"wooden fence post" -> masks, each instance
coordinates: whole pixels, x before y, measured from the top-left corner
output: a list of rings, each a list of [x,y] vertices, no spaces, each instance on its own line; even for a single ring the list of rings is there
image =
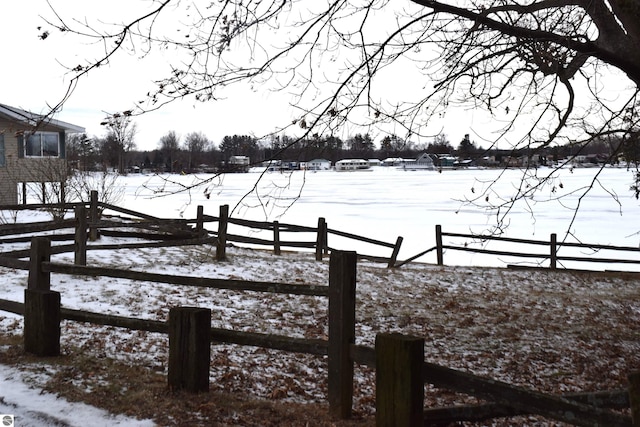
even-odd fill
[[[51,244],[50,240],[44,237],[35,237],[31,240],[30,255],[30,259],[28,279],[28,289],[50,290],[50,273],[46,272],[43,272],[42,265],[43,262],[49,262],[51,254]]]
[[[328,351],[328,397],[330,414],[341,419],[345,419],[351,416],[353,396],[353,362],[350,356],[350,346],[355,343],[355,312],[356,290],[356,272],[357,256],[356,252],[333,251],[330,256],[329,279],[329,314],[328,324],[329,328]]]
[[[640,427],[640,371],[636,371],[631,373],[628,377],[629,385],[628,390],[631,410],[632,426],[636,427]]]
[[[442,233],[442,229],[441,225],[436,225],[435,234],[436,232],[436,247],[437,261],[437,265],[443,265],[443,254]]]
[[[552,233],[550,237],[550,269],[556,269],[557,261],[557,237],[556,233]]]
[[[388,264],[388,268],[394,268],[395,266],[402,242],[403,242],[403,237],[399,236],[394,247],[391,257]]]
[[[169,318],[169,348],[168,383],[170,390],[186,390],[192,392],[203,392],[209,390],[210,347],[211,309],[191,307],[175,307],[170,309]]]
[[[277,255],[281,255],[280,236],[280,231],[279,224],[278,220],[273,222],[274,242],[274,254]]]
[[[25,309],[24,320],[24,345],[25,351],[40,356],[57,356],[60,352],[60,302],[61,298],[59,293],[50,290],[50,273],[43,272],[42,263],[50,261],[51,249],[51,243],[49,239],[42,237],[36,237],[32,239],[31,245],[28,287],[24,292]]]
[[[74,264],[77,265],[86,266],[87,252],[87,218],[86,207],[83,205],[78,205],[75,210],[76,228],[75,232],[74,257]]]
[[[220,208],[219,220],[218,231],[218,239],[216,251],[216,260],[221,261],[226,261],[226,243],[228,223],[229,211],[229,205],[221,205]]]
[[[326,240],[326,232],[327,228],[325,218],[320,217],[318,220],[317,232],[316,245],[316,261],[322,261],[323,257],[323,250],[327,243]]]
[[[198,236],[202,236],[205,234],[204,231],[204,209],[202,205],[198,205],[197,208],[196,228],[196,232]]]
[[[90,194],[90,203],[89,214],[90,218],[89,237],[90,241],[96,241],[98,238],[98,223],[99,219],[98,200],[98,193],[96,190],[92,190]]]
[[[378,334],[375,341],[376,361],[376,426],[414,426],[423,425],[424,382],[422,373],[424,362],[424,338],[406,336],[396,333],[391,334]]]
[[[55,291],[38,289],[24,289],[24,351],[39,356],[58,356],[60,353],[60,326],[61,316],[60,312],[61,300],[60,293]]]

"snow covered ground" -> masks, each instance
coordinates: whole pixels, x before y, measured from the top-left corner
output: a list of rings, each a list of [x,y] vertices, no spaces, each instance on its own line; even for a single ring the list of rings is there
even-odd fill
[[[622,168],[605,168],[598,174],[598,168],[506,170],[408,171],[385,167],[374,167],[372,172],[337,173],[332,171],[282,173],[266,173],[256,185],[259,173],[225,175],[221,178],[181,176],[162,177],[154,176],[130,176],[123,180],[127,188],[124,206],[162,217],[196,217],[196,205],[203,205],[206,214],[218,215],[219,205],[228,204],[232,209],[232,216],[261,221],[274,221],[315,227],[319,217],[324,217],[330,228],[394,243],[399,235],[404,239],[398,259],[409,258],[435,245],[435,226],[439,224],[446,233],[485,233],[500,225],[504,226],[504,237],[549,241],[551,233],[556,233],[559,241],[634,247],[640,247],[640,204],[630,190],[634,173]],[[510,263],[548,266],[548,261],[450,251],[443,257],[447,265],[505,266]],[[531,253],[548,253],[548,248],[509,244],[503,242],[453,239],[445,237],[444,244]],[[373,255],[390,256],[392,250],[333,236],[328,243],[331,247]],[[558,255],[638,258],[638,253],[612,253],[562,248]],[[518,202],[513,208],[494,208],[513,198],[518,190],[527,191],[540,184],[540,179],[549,175],[553,177],[536,192]],[[566,262],[564,266],[572,268],[640,270],[636,265],[603,265]],[[181,190],[204,179],[204,185],[166,197],[158,196]],[[272,237],[267,231],[253,231],[251,235],[268,239]],[[435,263],[435,253],[431,252],[419,261]],[[473,204],[464,201],[475,200]]]
[[[2,424],[7,427],[28,427],[57,426],[80,426],[110,427],[114,426],[131,427],[150,427],[156,425],[151,420],[141,421],[126,416],[110,414],[106,411],[79,402],[71,402],[54,394],[43,392],[33,376],[18,369],[6,366],[0,364],[0,413],[7,416],[11,415],[13,419]]]
[[[485,258],[449,253],[444,256],[449,268],[415,263],[392,271],[379,264],[365,262],[358,265],[357,344],[372,346],[377,332],[399,332],[426,337],[425,354],[429,361],[551,393],[625,388],[626,374],[640,364],[640,283],[635,276],[476,268],[467,265],[504,265],[505,259],[483,262]],[[322,215],[332,228],[391,242],[400,234],[405,238],[404,257],[433,246],[433,226],[440,223],[446,231],[478,232],[491,226],[492,219],[453,200],[471,187],[477,192],[490,171],[412,172],[381,170],[371,173],[351,174],[325,173],[264,176],[259,192],[236,204],[255,182],[256,174],[229,175],[210,189],[209,199],[201,188],[167,197],[152,197],[157,189],[168,182],[153,176],[132,176],[121,178],[127,189],[123,206],[162,217],[194,217],[198,203],[214,216],[220,204],[235,206],[234,216],[314,226]],[[156,320],[167,320],[169,308],[180,304],[212,308],[212,327],[312,338],[327,338],[326,300],[318,297],[295,297],[180,287],[151,283],[133,283],[123,280],[52,275],[52,289],[61,292],[64,307]],[[290,283],[328,284],[328,261],[316,262],[310,254],[298,253],[277,257],[265,251],[231,248],[228,262],[215,262],[212,247],[197,247],[88,252],[88,264],[163,273]],[[211,382],[213,391],[250,393],[262,399],[296,402],[326,402],[326,362],[323,358],[229,345],[215,345],[212,354]],[[62,374],[78,389],[90,393],[103,387],[100,376],[82,374],[72,370],[61,372],[45,364],[0,365],[0,413],[16,414],[16,426],[35,425],[65,426],[96,425],[142,426],[153,423],[112,415],[41,392],[51,378]],[[601,178],[607,191],[595,189],[596,202],[585,201],[572,230],[585,242],[638,246],[639,203],[628,194],[629,172],[611,169]],[[100,358],[112,358],[161,373],[166,371],[167,336],[64,321],[62,327],[62,350],[65,355],[80,352]],[[535,218],[526,209],[516,210],[508,234],[515,237],[546,236],[567,227],[572,215],[562,205],[567,202],[538,202]],[[0,267],[0,298],[22,302],[27,272]],[[363,415],[372,411],[373,375],[365,368],[356,370],[356,410]],[[22,332],[22,317],[0,311],[0,330],[9,335]],[[584,171],[576,170],[560,178],[564,191],[575,192]],[[430,389],[426,404],[450,404],[452,394]],[[54,261],[72,262],[72,254],[54,255]],[[371,254],[369,247],[342,247]],[[289,204],[299,192],[303,181],[302,196],[293,205]],[[21,246],[2,243],[3,252]],[[193,177],[172,176],[183,184]],[[610,192],[617,194],[620,205],[611,199]]]

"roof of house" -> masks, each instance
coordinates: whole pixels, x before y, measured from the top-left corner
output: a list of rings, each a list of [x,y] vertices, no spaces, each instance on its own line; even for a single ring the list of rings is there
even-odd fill
[[[0,116],[23,123],[30,126],[35,126],[41,123],[49,124],[67,131],[76,132],[80,133],[85,132],[85,128],[80,126],[74,125],[69,123],[54,119],[45,115],[36,114],[19,108],[9,106],[4,104],[0,104]]]

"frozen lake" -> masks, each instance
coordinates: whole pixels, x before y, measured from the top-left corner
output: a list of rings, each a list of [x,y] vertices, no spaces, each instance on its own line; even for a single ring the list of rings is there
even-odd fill
[[[495,228],[500,214],[506,212],[506,207],[497,210],[490,207],[512,199],[518,186],[525,190],[539,182],[533,174],[546,177],[552,170],[546,168],[528,172],[525,184],[521,184],[524,172],[519,170],[406,171],[391,168],[378,167],[366,172],[336,172],[332,171],[280,173],[275,172],[265,173],[258,182],[261,173],[230,174],[220,177],[198,176],[211,181],[190,190],[160,197],[158,190],[172,193],[196,182],[193,176],[173,176],[131,175],[121,178],[127,189],[124,204],[128,208],[163,217],[195,217],[196,207],[203,204],[205,214],[218,215],[220,205],[229,204],[233,217],[311,226],[316,226],[319,217],[324,217],[330,228],[393,243],[399,235],[405,239],[398,259],[405,259],[435,245],[435,225],[440,224],[445,232],[470,233],[485,233]],[[520,201],[504,217],[505,235],[510,237],[548,241],[551,233],[557,233],[559,241],[638,247],[640,242],[640,204],[629,189],[634,175],[625,169],[607,168],[601,171],[596,182],[592,179],[599,170],[592,167],[560,170],[554,180],[539,189],[533,196]],[[501,266],[517,260],[450,250],[445,255],[445,264]],[[330,236],[329,246],[372,255],[390,256],[391,250],[353,241],[344,241]],[[482,243],[468,240],[469,246],[503,250],[506,244],[496,242]],[[517,249],[512,245],[512,249],[535,253],[548,253],[545,247]],[[429,253],[419,261],[435,263],[435,253]],[[601,266],[591,268],[632,269],[629,265]],[[269,239],[271,233],[254,231],[254,236]],[[640,259],[639,254],[625,253],[622,258]],[[474,197],[478,199],[477,205],[464,202]],[[458,245],[464,243],[460,238],[449,242]],[[601,252],[593,256],[604,257],[609,256]],[[585,263],[572,266],[587,268]],[[592,253],[583,249],[581,254]]]

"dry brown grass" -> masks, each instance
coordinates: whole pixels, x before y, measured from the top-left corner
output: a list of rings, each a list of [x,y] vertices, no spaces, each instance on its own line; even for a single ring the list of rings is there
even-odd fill
[[[640,366],[640,282],[638,274],[567,272],[411,265],[395,271],[365,263],[358,265],[357,344],[371,345],[376,332],[398,332],[425,337],[425,356],[428,361],[547,393],[612,390],[626,387],[626,375]],[[0,335],[0,362],[29,370],[50,372],[43,388],[72,400],[82,401],[115,413],[153,419],[161,426],[233,425],[242,426],[350,426],[374,424],[375,376],[370,369],[356,367],[354,418],[348,421],[331,420],[326,403],[326,363],[323,358],[236,346],[213,346],[210,392],[196,395],[168,391],[166,381],[166,337],[67,322],[63,323],[63,356],[38,360],[22,352],[19,321],[5,328],[6,335]],[[104,284],[100,296],[88,292],[84,299],[96,298],[139,313],[138,317],[164,319],[169,306],[197,299],[210,306],[233,306],[225,316],[212,318],[216,326],[242,330],[292,333],[311,338],[326,338],[326,303],[308,298],[293,301],[289,298],[170,288],[147,284],[129,288],[126,294],[118,294],[109,282]],[[327,266],[300,256],[275,257],[255,250],[234,254],[225,277],[321,283],[327,278]],[[478,402],[475,398],[428,387],[424,404],[429,407]],[[521,417],[477,425],[511,426],[516,425],[556,426],[561,425],[538,417]],[[65,292],[81,292],[88,284],[66,278],[55,285]],[[137,255],[135,268],[145,268],[145,258]],[[146,300],[153,296],[153,306]]]
[[[141,419],[152,419],[160,426],[352,426],[371,425],[373,421],[371,417],[354,416],[351,420],[343,421],[330,419],[327,404],[305,404],[257,399],[253,396],[213,391],[197,394],[168,390],[166,375],[146,367],[127,364],[105,357],[100,358],[84,354],[80,349],[65,349],[63,355],[56,357],[40,358],[24,353],[20,335],[0,335],[0,364],[13,366],[23,370],[54,372],[43,387],[44,391],[63,397],[70,401],[81,402],[104,409],[114,414],[122,414]]]

